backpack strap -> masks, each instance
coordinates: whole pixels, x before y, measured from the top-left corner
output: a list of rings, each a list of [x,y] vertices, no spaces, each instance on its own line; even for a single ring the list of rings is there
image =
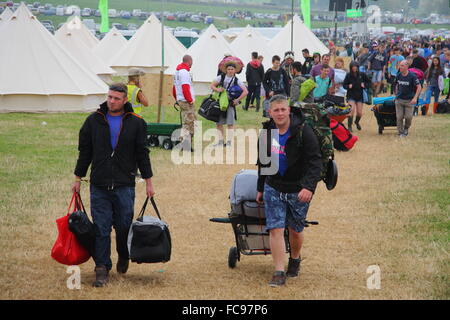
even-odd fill
[[[222,86],[224,86],[224,81],[226,74],[222,74],[221,77],[220,84],[219,82],[220,86],[224,87]]]
[[[305,124],[305,122],[302,122],[299,126],[299,131],[297,137],[297,144],[301,149],[303,146],[303,131]]]

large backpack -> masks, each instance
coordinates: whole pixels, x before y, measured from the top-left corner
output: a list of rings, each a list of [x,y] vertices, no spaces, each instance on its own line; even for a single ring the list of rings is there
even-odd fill
[[[321,178],[325,183],[328,190],[333,190],[337,182],[337,167],[334,158],[334,153],[332,133],[330,127],[330,122],[325,107],[320,104],[310,103],[300,103],[300,109],[305,119],[303,123],[300,127],[300,132],[298,136],[298,142],[301,147],[302,143],[302,133],[305,122],[312,128],[318,139],[319,144],[322,157],[322,167]],[[299,111],[294,110],[294,114]]]

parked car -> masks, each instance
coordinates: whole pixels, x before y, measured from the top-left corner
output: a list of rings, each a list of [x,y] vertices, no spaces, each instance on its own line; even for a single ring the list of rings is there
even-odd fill
[[[191,17],[191,21],[194,22],[199,22],[201,21],[199,16],[197,15],[192,15]]]
[[[130,12],[128,11],[122,11],[120,15],[121,18],[126,19],[131,19],[131,15],[132,16]]]
[[[117,17],[117,10],[115,9],[109,9],[108,12],[108,16],[111,18],[113,18]]]
[[[127,29],[130,30],[137,30],[138,28],[138,26],[134,23],[130,23],[127,25]]]
[[[56,16],[64,16],[65,9],[63,5],[62,7],[61,5],[57,7],[56,10]]]
[[[86,17],[87,17],[91,16],[92,12],[93,11],[89,8],[84,8],[81,12],[81,16]]]
[[[56,15],[56,8],[52,7],[53,8],[48,9],[43,12],[44,15],[49,16]]]
[[[214,20],[212,16],[206,16],[204,19],[204,23],[207,24],[211,24],[215,21]]]
[[[116,28],[118,30],[126,30],[126,28],[120,23],[112,23],[112,24],[111,26]]]
[[[141,13],[142,13],[141,9],[133,9],[132,14],[133,17],[140,17]]]
[[[182,21],[183,22],[187,20],[187,15],[185,14],[178,14],[177,16],[177,20],[180,21]]]

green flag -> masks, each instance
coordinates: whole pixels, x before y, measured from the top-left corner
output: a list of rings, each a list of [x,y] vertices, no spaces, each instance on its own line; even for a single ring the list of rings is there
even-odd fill
[[[311,29],[311,11],[310,0],[299,0],[301,1],[300,6],[301,4],[301,9],[303,17],[303,21],[306,26],[310,29]]]
[[[105,33],[109,31],[109,21],[108,4],[108,0],[99,0],[99,6],[98,6],[101,16],[101,22],[100,31],[101,33]]]

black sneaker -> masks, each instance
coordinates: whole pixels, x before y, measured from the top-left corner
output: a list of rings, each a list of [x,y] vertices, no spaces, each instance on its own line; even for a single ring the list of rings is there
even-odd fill
[[[117,272],[121,274],[125,274],[127,272],[129,265],[129,259],[127,259],[119,257],[116,267]]]
[[[362,128],[360,124],[359,125],[359,121],[358,124],[356,121],[355,124],[357,128],[359,131],[363,129]]]
[[[276,271],[273,276],[269,283],[269,286],[273,287],[277,287],[285,285],[286,279],[286,275],[284,271]]]
[[[108,283],[109,279],[109,272],[105,266],[98,266],[95,268],[96,278],[96,279],[93,284],[94,287],[102,287],[106,285]]]
[[[288,268],[287,269],[286,276],[289,277],[297,277],[299,273],[300,269],[301,259],[295,259],[289,258]]]

